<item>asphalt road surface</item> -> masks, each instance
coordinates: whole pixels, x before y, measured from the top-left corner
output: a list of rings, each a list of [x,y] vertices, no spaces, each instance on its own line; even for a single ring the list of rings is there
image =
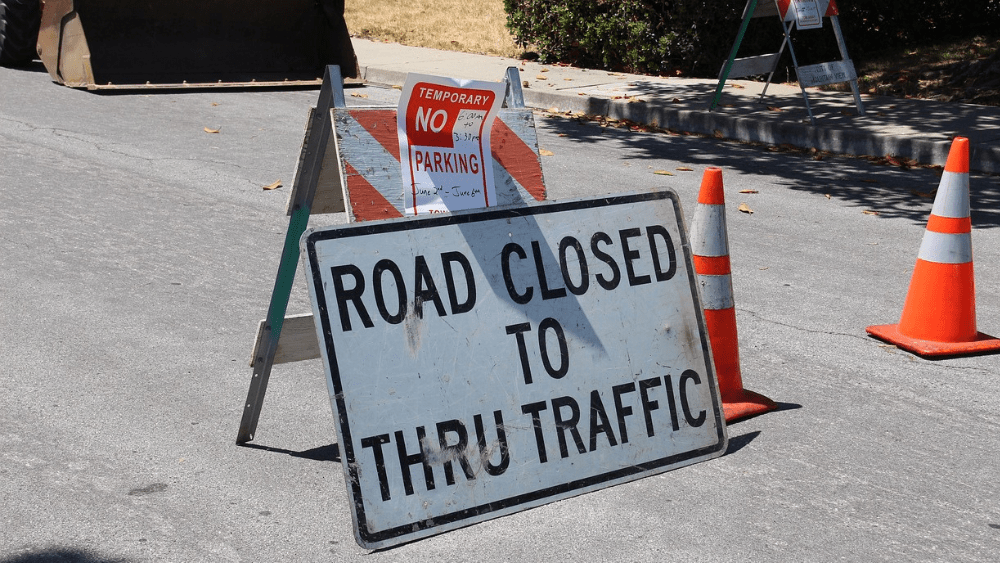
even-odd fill
[[[693,213],[702,171],[708,165],[723,167],[744,384],[778,401],[781,410],[731,425],[728,454],[718,459],[372,553],[356,545],[322,367],[318,359],[275,367],[253,448],[234,445],[251,372],[248,363],[257,323],[266,311],[287,223],[284,208],[314,90],[96,94],[58,87],[37,67],[26,71],[0,69],[0,489],[0,561],[18,561],[995,561],[1000,549],[1000,355],[926,361],[865,336],[865,326],[897,322],[939,177],[932,169],[907,170],[845,158],[822,158],[689,136],[632,132],[559,117],[536,116],[550,200],[670,188],[679,194],[688,220]],[[979,330],[1000,335],[1000,178],[971,176]],[[391,102],[399,92],[372,87],[349,90],[348,103]],[[305,283],[298,275],[289,313],[309,311]],[[279,179],[283,188],[262,190]]]

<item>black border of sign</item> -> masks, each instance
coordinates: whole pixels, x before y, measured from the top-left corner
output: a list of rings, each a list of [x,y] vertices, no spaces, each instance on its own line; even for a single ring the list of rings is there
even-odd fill
[[[356,529],[365,547],[385,547],[388,540],[407,536],[427,529],[600,484],[721,451],[726,446],[725,427],[719,397],[704,316],[696,315],[705,359],[707,378],[712,388],[713,409],[715,414],[718,442],[713,445],[528,493],[447,514],[428,520],[418,520],[408,524],[374,533],[367,530],[362,496],[345,404],[324,290],[315,250],[315,243],[328,240],[496,220],[669,199],[673,206],[693,297],[696,303],[700,302],[690,248],[677,194],[672,190],[592,198],[486,211],[465,212],[411,219],[381,221],[349,226],[339,226],[308,232],[304,237],[326,350],[325,356],[337,403],[338,420],[345,443],[341,445],[342,461],[347,467],[355,507]],[[390,545],[411,541],[403,539]]]

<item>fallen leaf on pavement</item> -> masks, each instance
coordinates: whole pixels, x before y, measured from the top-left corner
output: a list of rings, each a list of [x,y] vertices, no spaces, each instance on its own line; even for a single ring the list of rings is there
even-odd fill
[[[273,190],[277,188],[282,187],[282,183],[280,179],[273,183],[266,186],[263,186],[263,190],[267,190],[268,191]]]
[[[743,189],[745,190],[741,190],[737,193],[748,194],[756,194],[760,192],[758,190],[748,189]]]
[[[543,75],[537,75],[536,78],[538,80],[547,80],[547,77]]]
[[[896,166],[903,167],[907,164],[902,160],[892,155],[886,155],[885,160],[890,164]]]
[[[832,196],[829,194],[825,194],[825,196],[827,199],[831,199]]]
[[[863,210],[863,214],[870,215],[879,215],[881,214],[877,211],[867,210]]]
[[[910,194],[911,193],[919,197],[926,198],[931,198],[935,196],[937,191],[936,189],[929,192],[922,192],[914,190],[910,190]]]
[[[738,211],[749,214],[753,214],[754,213],[752,209],[745,203],[740,203],[738,207]]]
[[[204,130],[206,133],[215,134],[219,133],[221,129],[212,129],[208,127],[204,127]]]
[[[351,95],[354,97],[363,98],[367,98],[369,97],[368,94],[358,93],[352,93]]]
[[[671,172],[666,170],[656,170],[652,173],[659,175],[664,175],[673,176],[675,175]]]
[[[539,149],[539,155],[542,156],[554,156],[554,152],[544,149]]]
[[[679,167],[675,169],[679,171],[693,171],[693,169],[688,167]]]
[[[770,111],[779,112],[784,111],[780,108],[775,106],[769,106],[766,108]]]

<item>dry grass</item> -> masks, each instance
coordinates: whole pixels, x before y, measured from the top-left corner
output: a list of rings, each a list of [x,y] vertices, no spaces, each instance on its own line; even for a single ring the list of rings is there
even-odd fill
[[[523,50],[518,47],[505,26],[506,18],[502,0],[369,0],[365,2],[347,2],[345,16],[348,27],[352,35],[368,39],[396,42],[407,45],[457,51],[514,57],[519,56]]]

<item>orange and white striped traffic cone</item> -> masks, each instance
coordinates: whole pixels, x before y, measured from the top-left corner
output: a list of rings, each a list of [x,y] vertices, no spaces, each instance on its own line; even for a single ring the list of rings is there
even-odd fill
[[[866,330],[869,334],[920,356],[937,357],[1000,351],[1000,340],[979,332],[976,327],[975,294],[971,236],[969,185],[969,143],[967,138],[957,137],[953,141],[918,255],[899,324],[869,326]]]
[[[722,171],[719,167],[709,167],[704,174],[696,208],[690,231],[693,258],[722,399],[725,419],[729,422],[775,410],[777,406],[771,399],[743,388],[740,367],[736,321],[725,214]]]

